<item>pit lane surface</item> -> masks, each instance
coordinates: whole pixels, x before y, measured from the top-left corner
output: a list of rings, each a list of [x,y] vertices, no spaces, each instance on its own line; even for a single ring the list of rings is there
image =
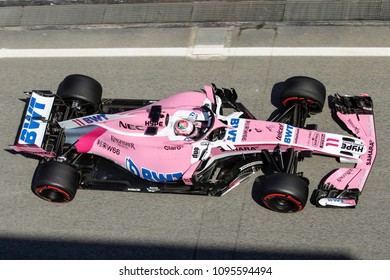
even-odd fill
[[[5,259],[289,259],[390,259],[388,214],[390,210],[388,171],[389,161],[386,153],[390,97],[388,71],[390,64],[390,57],[298,57],[273,56],[237,57],[151,57],[21,58],[0,58],[1,133],[0,140],[1,144],[0,243],[0,258]],[[88,191],[82,190],[78,192],[74,201],[66,205],[51,204],[37,198],[30,192],[30,183],[37,161],[6,152],[7,145],[13,144],[23,109],[23,91],[35,89],[50,89],[54,91],[65,76],[74,72],[92,76],[102,83],[105,97],[122,98],[162,98],[176,92],[199,88],[212,82],[221,87],[235,87],[240,99],[259,119],[266,119],[275,110],[270,97],[273,86],[291,76],[306,75],[319,79],[326,85],[328,93],[353,94],[368,93],[373,97],[376,115],[378,154],[375,165],[356,209],[319,209],[308,203],[303,211],[295,214],[278,214],[262,208],[252,196],[255,176],[222,198],[195,196]],[[0,49],[35,49],[172,47],[185,48],[203,44],[196,27],[174,28],[136,28],[115,26],[104,28],[69,28],[57,30],[46,29],[26,30],[19,28],[0,30]],[[388,26],[318,26],[314,27],[268,26],[262,28],[232,27],[223,30],[223,46],[239,47],[390,47],[386,34]],[[300,168],[311,181],[310,193],[325,174],[339,165],[334,159],[316,157],[300,163]],[[307,122],[319,124],[319,130],[344,133],[331,118],[329,108]],[[221,46],[218,40],[212,46]]]

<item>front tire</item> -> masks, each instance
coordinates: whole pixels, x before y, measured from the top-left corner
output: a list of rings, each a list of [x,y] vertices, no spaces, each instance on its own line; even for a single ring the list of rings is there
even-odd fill
[[[32,190],[34,194],[43,199],[47,201],[58,203],[64,203],[69,202],[74,199],[79,185],[80,176],[76,169],[67,163],[54,161],[50,161],[39,164],[35,171],[32,182]]]
[[[321,112],[324,106],[326,97],[326,89],[324,85],[319,81],[313,78],[302,76],[296,76],[288,79],[284,82],[283,89],[281,93],[281,101],[284,106],[288,107],[292,106],[295,102],[299,102],[303,101],[307,103],[309,110],[309,112],[313,114]]]
[[[274,211],[284,213],[301,211],[305,206],[308,199],[308,195],[309,191],[307,181],[293,174],[285,173],[277,173],[270,175],[266,176],[264,181],[261,186],[260,191],[260,198],[264,206]]]

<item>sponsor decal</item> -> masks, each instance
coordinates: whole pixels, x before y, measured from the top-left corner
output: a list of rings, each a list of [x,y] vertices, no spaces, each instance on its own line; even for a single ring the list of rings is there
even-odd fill
[[[233,150],[224,150],[222,147],[221,150],[222,152],[226,152],[239,151],[256,151],[257,149],[257,147],[253,146],[249,146],[251,147],[237,147]]]
[[[368,128],[366,132],[367,134],[367,136],[371,137],[375,135],[374,122],[373,118],[371,117],[369,120],[368,124]]]
[[[115,143],[124,148],[129,148],[135,150],[136,150],[135,147],[134,143],[128,142],[120,139],[112,135],[111,136],[111,141]]]
[[[354,170],[355,169],[351,168],[349,169],[339,177],[337,179],[338,182],[340,182],[346,177],[352,174]]]
[[[109,120],[106,116],[105,114],[95,114],[97,115],[93,115],[85,117],[72,120],[72,122],[73,122],[79,126],[83,126],[96,123],[99,122]]]
[[[150,127],[161,127],[163,126],[163,122],[162,121],[158,122],[149,121],[145,121],[145,126]]]
[[[325,135],[323,132],[321,135],[320,146],[320,148],[323,148],[324,146],[325,139]]]
[[[230,131],[229,129],[227,140],[230,141],[234,142],[236,141],[237,133],[237,129],[231,129]],[[234,128],[238,128],[240,120],[241,119],[236,118],[232,118],[230,122],[230,125]]]
[[[137,188],[127,188],[127,191],[136,192],[141,192],[141,189]]]
[[[183,172],[165,173],[160,173],[143,167],[139,168],[138,167],[129,157],[126,157],[125,161],[125,165],[128,170],[135,175],[142,178],[150,181],[159,182],[166,182],[178,180],[183,176]]]
[[[321,206],[331,206],[346,207],[356,206],[356,201],[353,199],[335,198],[323,198],[318,201]]]
[[[86,124],[91,124],[105,120],[109,120],[108,119],[105,115],[106,114],[99,114],[95,115],[82,118],[84,122],[88,123]]]
[[[184,147],[182,146],[164,146],[164,149],[167,150],[172,150],[170,151],[176,150],[180,150]]]
[[[318,147],[323,148],[325,140],[325,134],[323,133],[315,132],[311,138],[311,143],[313,147]]]
[[[42,111],[46,108],[44,103],[39,103],[35,97],[31,97],[28,109],[27,110],[21,133],[19,139],[23,141],[27,144],[35,144],[37,137],[37,131],[39,130],[40,124],[39,120],[40,121],[42,120],[42,116],[40,112],[38,111]]]
[[[147,188],[147,191],[150,192],[156,192],[160,191],[160,188],[155,186],[151,186]]]
[[[199,157],[199,153],[200,149],[198,147],[194,147],[192,155],[192,157],[196,159],[197,158]]]
[[[242,137],[242,139],[240,140],[245,141],[247,140],[248,132],[251,132],[250,125],[250,121],[246,120],[245,123],[244,129]]]
[[[120,155],[120,149],[117,148],[108,144],[105,142],[99,139],[98,139],[96,144],[97,146],[113,153],[113,154]]]
[[[234,150],[237,151],[253,151],[257,150],[257,147],[253,147],[254,146],[250,147],[238,147]]]
[[[283,138],[284,143],[290,144],[291,143],[291,139],[294,131],[294,127],[288,124],[286,126],[284,140]]]
[[[355,126],[354,122],[350,119],[347,120],[347,122],[351,125],[351,129],[352,128],[355,135],[358,135],[360,133],[360,129],[359,128]]]
[[[298,129],[297,127],[294,137],[294,143],[296,144],[297,143],[300,131],[299,127]]]
[[[341,149],[354,152],[358,152],[362,153],[364,149],[364,145],[358,144],[352,143],[354,142],[343,141],[341,148]]]
[[[312,146],[317,147],[319,146],[320,140],[320,133],[317,132],[316,131],[311,139]]]
[[[369,143],[367,155],[367,158],[366,165],[372,165],[373,155],[374,145],[375,145],[374,141],[370,140]]]
[[[282,124],[279,124],[279,129],[278,127],[276,139],[280,141],[282,140],[283,131],[284,127]]]
[[[122,122],[123,121],[119,121],[119,127],[131,130],[144,130],[144,127],[143,126],[135,125],[130,124]]]

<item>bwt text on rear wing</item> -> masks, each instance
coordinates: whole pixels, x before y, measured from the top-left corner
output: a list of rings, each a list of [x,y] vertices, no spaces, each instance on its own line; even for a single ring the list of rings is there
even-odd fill
[[[43,157],[55,157],[55,153],[52,151],[45,150],[45,138],[48,134],[46,132],[52,109],[54,103],[55,95],[48,91],[34,91],[30,93],[27,93],[30,97],[26,106],[15,145],[10,147],[17,152],[23,152]]]

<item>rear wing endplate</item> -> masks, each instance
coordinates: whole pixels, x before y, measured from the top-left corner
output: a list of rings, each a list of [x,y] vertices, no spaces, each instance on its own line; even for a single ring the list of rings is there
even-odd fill
[[[12,149],[17,152],[24,152],[45,157],[51,157],[51,153],[44,150],[43,145],[47,127],[55,97],[51,92],[46,92],[32,91],[24,114],[15,145],[10,147]]]

